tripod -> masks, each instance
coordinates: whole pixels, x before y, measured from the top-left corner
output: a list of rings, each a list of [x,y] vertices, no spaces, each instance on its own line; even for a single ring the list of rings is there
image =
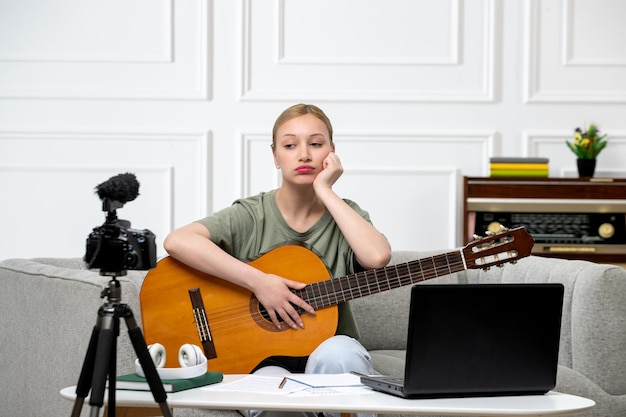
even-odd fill
[[[167,395],[157,371],[148,351],[145,340],[129,306],[121,303],[121,284],[115,277],[126,274],[124,272],[100,273],[112,277],[107,286],[101,293],[101,298],[108,298],[98,311],[98,317],[92,333],[77,385],[76,392],[76,398],[72,412],[71,417],[79,417],[85,399],[91,390],[91,396],[89,402],[91,406],[91,417],[98,417],[99,409],[103,406],[107,377],[109,382],[108,417],[115,417],[115,389],[117,358],[116,359],[117,339],[119,335],[120,318],[124,318],[127,326],[130,339],[139,360],[156,403],[158,403],[164,417],[173,417],[166,401]]]

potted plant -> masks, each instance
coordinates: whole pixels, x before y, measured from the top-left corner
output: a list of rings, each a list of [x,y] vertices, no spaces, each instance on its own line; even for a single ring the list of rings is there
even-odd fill
[[[586,131],[576,127],[574,137],[572,142],[566,140],[566,145],[577,157],[578,172],[580,177],[592,177],[595,171],[596,159],[600,152],[606,147],[607,143],[606,138],[607,134],[601,134],[596,124],[591,123]]]

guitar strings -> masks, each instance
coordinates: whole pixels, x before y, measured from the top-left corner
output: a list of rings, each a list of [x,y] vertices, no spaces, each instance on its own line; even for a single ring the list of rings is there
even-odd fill
[[[391,289],[412,284],[445,275],[465,269],[462,259],[458,254],[451,260],[449,259],[454,253],[445,254],[385,267],[380,269],[361,272],[337,279],[331,279],[309,284],[304,289],[294,291],[317,310],[332,305],[355,298],[359,298]],[[207,310],[207,317],[211,331],[215,333],[225,330],[235,330],[254,325],[260,320],[268,320],[265,314],[260,310],[251,311],[250,302],[226,305],[222,307]],[[394,269],[393,278],[389,278],[388,272]],[[327,290],[330,285],[332,291]],[[378,276],[384,274],[384,278]]]

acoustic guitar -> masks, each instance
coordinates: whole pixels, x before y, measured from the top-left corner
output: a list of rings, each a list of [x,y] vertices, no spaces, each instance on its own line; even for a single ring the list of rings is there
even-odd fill
[[[327,269],[321,260],[311,251],[301,246],[287,245],[272,250],[249,263],[260,270],[308,284],[304,289],[293,291],[300,297],[316,309],[316,315],[303,314],[304,329],[294,330],[285,325],[281,331],[271,322],[264,308],[252,293],[227,281],[197,271],[169,257],[160,260],[155,268],[148,273],[141,288],[140,297],[144,334],[147,343],[162,343],[168,352],[176,352],[183,343],[200,343],[202,333],[207,333],[213,347],[213,358],[208,361],[209,370],[227,373],[248,373],[265,358],[272,356],[307,356],[322,342],[335,334],[338,318],[337,304],[362,297],[413,284],[468,269],[486,269],[492,266],[515,261],[530,254],[534,241],[524,228],[520,227],[482,238],[454,251],[408,262],[331,279]],[[201,291],[203,304],[206,309],[201,315],[205,322],[199,327],[197,312],[192,309],[190,289]],[[165,367],[178,367],[176,354],[170,354]]]

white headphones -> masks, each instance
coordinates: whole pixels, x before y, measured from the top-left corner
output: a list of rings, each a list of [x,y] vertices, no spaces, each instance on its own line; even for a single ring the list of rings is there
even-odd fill
[[[187,343],[181,346],[179,350],[178,359],[179,363],[182,368],[194,366],[198,365],[206,361],[206,358],[199,346]],[[159,343],[148,345],[148,350],[152,359],[152,360],[157,368],[164,368],[166,361],[166,351],[163,345]]]

